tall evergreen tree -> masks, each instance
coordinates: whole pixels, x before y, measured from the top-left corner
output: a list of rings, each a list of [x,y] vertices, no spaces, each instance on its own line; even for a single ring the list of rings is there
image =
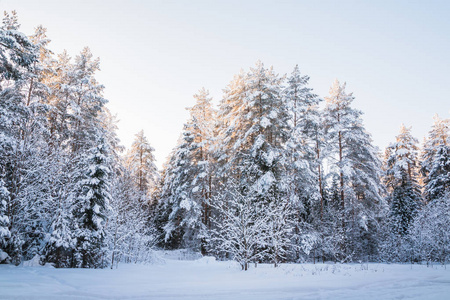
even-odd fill
[[[108,166],[108,149],[100,138],[97,146],[91,149],[89,155],[84,159],[79,160],[81,165],[78,184],[78,192],[75,196],[74,203],[73,212],[77,225],[75,236],[77,241],[76,264],[81,267],[98,267],[102,266],[103,252],[105,233],[104,228],[108,213],[110,200],[110,170]]]
[[[410,259],[412,250],[409,237],[412,222],[417,214],[421,205],[421,201],[420,188],[418,184],[418,174],[417,139],[411,135],[411,128],[407,128],[402,124],[399,135],[396,138],[396,142],[391,144],[386,150],[385,155],[385,170],[384,181],[386,185],[388,193],[389,213],[386,215],[380,242],[380,254],[384,260],[393,261],[404,261]]]
[[[139,190],[145,196],[150,196],[148,193],[155,187],[158,179],[158,175],[157,168],[155,164],[154,149],[150,144],[147,139],[144,135],[144,131],[142,130],[137,134],[135,135],[135,139],[127,156],[127,163],[128,167],[134,175],[135,179],[135,183]]]
[[[297,213],[297,220],[296,239],[295,244],[299,245],[303,244],[302,237],[310,238],[312,236],[317,236],[317,232],[324,226],[320,223],[323,218],[324,198],[324,189],[323,170],[321,162],[322,142],[322,131],[321,116],[318,109],[319,99],[316,95],[312,93],[312,89],[308,87],[309,77],[305,75],[302,76],[297,65],[291,75],[287,80],[287,85],[283,92],[284,98],[290,114],[290,136],[286,144],[287,148],[288,154],[292,163],[288,171],[290,179],[290,195],[292,207],[296,207]]]
[[[288,108],[281,94],[282,78],[275,74],[272,68],[266,69],[262,63],[258,62],[247,74],[240,73],[229,86],[222,101],[219,113],[220,121],[219,135],[222,142],[218,152],[219,174],[224,187],[227,187],[226,178],[233,178],[239,186],[239,191],[244,197],[248,197],[259,209],[259,213],[268,215],[269,205],[282,206],[288,194],[287,173],[289,163],[287,151],[285,147],[290,133],[289,121],[290,117]],[[271,235],[272,239],[264,245],[260,245],[260,252],[274,253],[276,241],[275,235]]]
[[[207,230],[210,225],[210,203],[212,188],[212,157],[210,153],[213,140],[213,118],[215,113],[211,105],[211,99],[207,90],[203,89],[194,96],[196,103],[190,110],[190,120],[185,124],[182,139],[173,156],[169,168],[166,172],[170,179],[166,181],[162,193],[162,198],[170,203],[171,211],[165,230],[167,240],[173,235],[177,236],[182,235],[182,245],[199,250],[206,254],[206,244]]]
[[[450,136],[450,119],[441,119],[436,114],[434,124],[425,143],[422,157],[421,172],[424,177],[425,188],[424,193],[427,201],[432,201],[435,199],[442,198],[450,189]]]
[[[420,188],[418,182],[418,148],[417,146],[418,140],[411,135],[411,128],[407,128],[402,124],[399,135],[396,138],[396,142],[390,145],[389,157],[387,157],[386,168],[386,182],[388,189],[391,193],[390,199],[391,209],[391,217],[398,234],[403,235],[407,234],[409,226],[418,210],[420,206],[421,202]]]
[[[77,154],[77,151],[86,151],[95,145],[97,138],[103,133],[99,130],[101,127],[98,117],[107,101],[102,97],[104,86],[98,83],[94,76],[96,72],[100,69],[100,62],[98,58],[94,59],[90,49],[86,47],[75,58],[74,64],[72,64],[63,76],[66,77],[67,84],[62,85],[62,87],[65,110],[64,112],[68,114],[66,118],[68,124],[69,142],[72,152]],[[63,55],[61,59],[65,60],[68,58]]]
[[[363,127],[361,118],[362,112],[350,107],[354,99],[353,94],[347,94],[345,90],[346,84],[341,85],[336,79],[330,90],[330,95],[326,97],[325,118],[326,137],[330,150],[327,162],[331,168],[331,172],[328,176],[338,178],[341,226],[346,239],[341,244],[342,253],[340,259],[352,259],[352,255],[359,257],[375,253],[375,230],[377,222],[376,218],[383,201],[381,195],[382,187],[380,182],[381,168],[381,163],[377,155],[377,150],[372,144],[370,136]]]

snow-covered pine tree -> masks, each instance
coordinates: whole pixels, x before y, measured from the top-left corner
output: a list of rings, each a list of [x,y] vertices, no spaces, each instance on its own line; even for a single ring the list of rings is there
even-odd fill
[[[292,207],[296,207],[297,213],[296,231],[294,244],[298,246],[302,244],[302,237],[318,236],[318,231],[322,227],[320,223],[323,217],[324,194],[323,173],[321,161],[321,155],[323,140],[321,117],[318,109],[319,99],[308,86],[309,78],[307,75],[302,75],[297,64],[287,81],[287,85],[282,93],[290,114],[290,136],[287,145],[288,154],[292,163],[289,170],[290,186],[290,196]]]
[[[49,144],[68,148],[71,132],[69,125],[69,122],[72,117],[70,102],[71,98],[70,77],[70,73],[72,68],[71,59],[66,50],[64,52],[58,55],[56,60],[50,62],[50,68],[54,71],[45,77],[45,81],[50,90],[48,97],[48,102],[52,109],[48,112],[47,116],[49,124],[49,128],[52,138],[49,140]]]
[[[165,185],[162,190],[162,200],[169,203],[171,213],[165,226],[166,242],[172,237],[182,236],[181,246],[199,250],[206,254],[206,244],[207,230],[210,223],[209,219],[210,213],[209,209],[211,196],[212,176],[210,148],[213,141],[213,123],[214,111],[211,105],[211,99],[207,90],[203,89],[194,96],[196,103],[190,110],[190,120],[185,124],[181,141],[175,150],[166,170]]]
[[[425,143],[422,156],[421,172],[424,177],[424,184],[425,182],[424,193],[427,201],[432,201],[435,199],[442,198],[444,194],[450,191],[450,119],[440,119],[437,114],[434,118],[434,124]]]
[[[409,235],[410,227],[421,205],[422,200],[418,183],[418,165],[417,146],[418,140],[411,135],[411,128],[407,128],[402,124],[399,135],[396,138],[396,142],[391,144],[386,150],[385,155],[385,168],[384,180],[388,193],[389,212],[385,217],[384,226],[380,243],[380,254],[384,260],[393,261],[405,261],[410,259],[411,246],[408,239]]]
[[[221,145],[217,152],[219,168],[218,175],[222,182],[222,187],[227,188],[227,180],[233,179],[239,187],[238,191],[258,209],[258,213],[262,215],[269,215],[270,205],[282,206],[288,195],[289,186],[288,181],[288,167],[290,163],[285,146],[290,134],[289,121],[290,117],[287,105],[281,95],[282,78],[275,74],[272,68],[266,69],[261,62],[257,62],[255,68],[251,68],[247,75],[241,72],[228,87],[221,102],[219,114],[220,119],[219,134]],[[274,253],[276,244],[281,240],[277,234],[272,234],[270,239],[263,243],[259,244],[258,252],[270,254],[265,258],[274,262],[276,261],[269,255]],[[260,232],[262,236],[267,234],[267,230],[261,228]],[[284,235],[291,231],[283,228]],[[279,228],[272,225],[272,229]],[[221,189],[218,193],[224,193]],[[291,221],[285,223],[290,225]]]
[[[192,193],[196,195],[200,200],[202,208],[202,222],[208,229],[210,226],[210,219],[211,213],[210,208],[213,185],[213,166],[214,162],[211,154],[211,150],[214,144],[214,125],[216,112],[212,106],[212,99],[209,94],[209,91],[202,87],[194,97],[196,101],[195,105],[189,109],[192,117],[192,131],[194,135],[194,141],[191,149],[193,158],[193,163],[196,164],[197,170],[192,182]],[[201,249],[205,253],[206,249]],[[203,240],[202,244],[206,243]]]
[[[167,207],[170,211],[167,222],[164,226],[165,236],[165,243],[173,245],[174,248],[184,247],[200,250],[200,240],[196,237],[206,229],[201,221],[201,204],[191,197],[192,188],[191,183],[192,179],[195,175],[191,173],[193,171],[190,159],[190,146],[194,139],[186,124],[181,143],[177,146],[166,170],[166,178],[161,197],[163,201],[168,203]]]
[[[48,102],[48,96],[50,91],[46,83],[48,78],[52,75],[54,71],[52,67],[53,61],[53,52],[47,47],[50,42],[46,34],[47,29],[41,25],[35,28],[35,33],[29,38],[35,47],[35,55],[37,58],[30,67],[30,71],[27,74],[26,82],[23,87],[23,93],[26,98],[26,106],[31,108],[35,115],[36,114],[49,111],[50,107],[47,106]]]
[[[420,187],[418,183],[418,169],[419,165],[418,156],[418,148],[417,146],[418,140],[411,135],[411,127],[407,128],[402,124],[399,135],[396,138],[396,142],[390,145],[390,154],[386,162],[386,171],[385,180],[388,190],[391,194],[389,199],[391,209],[390,212],[394,227],[398,234],[404,236],[408,231],[409,226],[418,210],[421,205],[421,201]]]
[[[293,175],[298,177],[296,183],[303,192],[309,195],[313,198],[318,196],[316,192],[323,193],[321,185],[317,186],[317,182],[322,183],[321,169],[317,161],[319,155],[320,158],[320,140],[317,139],[321,125],[320,115],[318,110],[319,98],[313,93],[311,88],[307,87],[310,78],[306,75],[302,76],[297,65],[291,75],[287,80],[287,85],[283,92],[284,98],[288,107],[290,115],[290,121],[289,123],[291,132],[288,144],[292,153],[293,158],[296,169]]]
[[[179,152],[177,150],[181,143],[181,136],[177,147],[173,149],[167,160],[163,165],[161,172],[160,180],[158,185],[156,198],[152,206],[152,215],[151,217],[156,229],[158,237],[158,242],[157,246],[167,249],[175,249],[181,246],[181,242],[183,234],[180,229],[170,228],[170,235],[165,234],[169,228],[165,227],[168,223],[172,212],[173,204],[175,199],[174,190],[172,190],[172,182],[176,175],[175,170],[177,167],[175,163],[178,159],[176,155]]]
[[[327,176],[339,178],[339,200],[341,225],[345,234],[345,239],[341,245],[341,252],[338,259],[343,261],[362,258],[375,253],[376,249],[375,233],[378,213],[383,204],[383,200],[381,196],[382,186],[380,182],[381,168],[381,163],[377,155],[377,150],[372,144],[370,136],[364,128],[361,117],[363,113],[351,107],[354,98],[352,93],[348,94],[345,91],[346,84],[341,85],[336,79],[330,90],[330,95],[326,98],[326,105],[324,111],[326,135],[330,151],[326,161],[332,170]]]
[[[235,161],[237,158],[234,156],[242,149],[248,148],[248,145],[242,145],[241,143],[237,143],[238,135],[234,132],[238,132],[244,125],[246,121],[240,118],[240,114],[246,109],[245,106],[244,100],[247,88],[245,82],[246,75],[242,69],[239,74],[235,75],[233,79],[224,90],[224,96],[220,102],[220,106],[217,115],[217,123],[218,139],[222,143],[218,143],[214,149],[214,155],[217,161],[217,176],[219,181],[225,186],[228,178],[239,178]]]
[[[88,268],[97,268],[105,265],[104,256],[105,223],[110,209],[110,175],[111,171],[108,164],[109,154],[109,150],[103,140],[100,138],[97,146],[93,147],[86,156],[81,157],[78,168],[77,192],[74,196],[72,209],[76,224],[74,235],[77,243],[75,258],[77,267]]]
[[[155,164],[154,149],[150,144],[144,134],[143,129],[140,132],[136,134],[130,150],[127,156],[127,167],[134,175],[135,183],[143,198],[146,198],[144,202],[148,202],[151,195],[149,194],[156,184],[158,179],[158,172]]]
[[[0,31],[0,91],[5,88],[10,87],[16,83],[24,79],[26,73],[37,59],[36,48],[31,41],[26,35],[19,31],[20,25],[18,22],[17,12],[13,11],[9,14],[5,10]]]
[[[90,49],[86,47],[82,50],[80,54],[75,57],[75,61],[73,65],[68,71],[68,84],[62,86],[68,100],[69,110],[70,114],[68,119],[69,123],[70,140],[69,142],[74,153],[80,150],[86,151],[94,146],[97,139],[99,125],[98,116],[107,102],[107,100],[102,97],[104,86],[98,83],[94,76],[96,72],[100,69],[100,62],[98,58],[94,59]]]

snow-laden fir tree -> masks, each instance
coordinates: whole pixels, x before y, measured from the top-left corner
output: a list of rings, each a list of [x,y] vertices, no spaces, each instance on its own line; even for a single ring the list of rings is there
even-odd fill
[[[213,188],[213,166],[214,162],[211,154],[211,150],[214,144],[214,125],[216,112],[212,106],[212,99],[209,94],[209,91],[202,88],[194,97],[196,101],[195,105],[189,109],[193,119],[192,130],[194,139],[191,150],[193,158],[193,163],[196,164],[197,170],[192,182],[192,193],[199,198],[202,206],[202,222],[208,229],[210,226],[210,220],[211,212],[210,205]],[[207,250],[203,248],[203,253]]]
[[[385,167],[384,181],[387,188],[388,196],[389,211],[385,218],[380,243],[380,253],[383,260],[394,261],[403,261],[411,259],[411,245],[409,242],[409,235],[410,227],[421,205],[422,200],[418,180],[418,148],[417,146],[418,140],[411,135],[411,128],[407,128],[402,124],[400,129],[400,133],[396,138],[396,142],[391,144],[386,150],[385,155]]]
[[[424,193],[427,201],[432,201],[435,199],[442,198],[444,194],[450,191],[450,119],[440,119],[437,114],[434,118],[434,123],[431,131],[430,131],[425,143],[422,156],[421,172],[424,177]]]
[[[190,109],[190,119],[185,125],[180,143],[175,150],[166,173],[165,184],[162,190],[161,200],[169,203],[171,213],[165,226],[166,242],[172,237],[182,236],[181,245],[187,247],[200,250],[205,254],[206,248],[207,229],[210,225],[210,203],[212,188],[212,157],[210,153],[210,149],[213,142],[213,131],[214,111],[211,104],[211,98],[208,91],[202,89],[198,94],[194,95],[197,103]]]
[[[402,124],[399,135],[396,138],[396,143],[390,144],[386,164],[386,170],[385,181],[390,193],[390,218],[395,223],[395,228],[398,234],[405,235],[408,231],[409,226],[418,210],[422,201],[421,198],[418,174],[419,161],[418,160],[418,148],[417,146],[418,140],[411,135],[411,127],[407,128]]]
[[[290,129],[289,124],[290,116],[288,108],[281,94],[282,78],[275,74],[272,68],[266,69],[262,63],[258,62],[248,73],[237,75],[227,88],[219,110],[219,137],[221,144],[217,151],[218,163],[218,176],[222,183],[223,188],[227,189],[227,179],[231,178],[235,180],[240,193],[258,209],[258,214],[268,215],[271,205],[282,206],[288,196],[289,187],[287,170],[290,162],[285,146],[289,137]],[[280,258],[274,259],[275,248],[279,247],[280,235],[272,234],[266,242],[260,244],[258,249],[259,253],[268,253],[266,259],[278,263]],[[267,230],[260,228],[261,235],[267,234]],[[292,231],[283,229],[284,235]],[[272,225],[271,229],[278,228]],[[221,189],[219,193],[225,192]],[[283,247],[288,247],[284,243]]]
[[[323,218],[324,192],[323,170],[321,160],[323,139],[321,117],[318,109],[319,99],[308,86],[309,78],[307,75],[301,75],[298,65],[297,65],[287,80],[287,84],[283,91],[283,96],[290,114],[290,136],[286,144],[288,153],[292,164],[289,171],[290,185],[290,200],[297,211],[296,231],[294,243],[298,245],[304,244],[302,241],[302,237],[310,238],[312,236],[318,236],[317,230],[323,226],[319,223]]]
[[[157,246],[167,249],[175,249],[180,247],[183,233],[179,230],[171,230],[170,236],[166,235],[166,226],[169,222],[169,218],[172,212],[174,196],[173,194],[174,190],[171,189],[171,183],[173,180],[175,175],[174,170],[176,169],[175,162],[177,160],[176,151],[181,143],[181,137],[179,138],[177,147],[173,149],[166,162],[164,163],[162,168],[159,182],[155,191],[156,196],[151,207],[151,219],[156,228],[157,240]]]
[[[338,179],[340,215],[335,217],[340,218],[342,229],[345,237],[341,245],[341,252],[338,259],[343,260],[365,257],[375,253],[376,247],[375,232],[377,221],[377,215],[383,202],[381,195],[382,187],[380,182],[381,168],[381,163],[377,155],[377,150],[372,144],[372,140],[362,124],[361,112],[351,107],[354,98],[352,94],[345,91],[346,84],[341,85],[336,79],[330,90],[330,95],[326,98],[326,105],[324,111],[326,138],[328,142],[329,152],[327,163],[331,170],[328,177]]]
[[[80,158],[78,171],[77,190],[73,200],[73,213],[76,224],[74,235],[76,239],[77,246],[75,256],[75,262],[77,267],[90,268],[95,268],[100,267],[106,262],[102,261],[104,253],[105,224],[110,208],[110,175],[111,171],[108,164],[109,155],[107,146],[103,143],[103,139],[98,139],[98,146],[92,148],[86,156]]]
[[[149,192],[156,186],[158,178],[158,172],[155,163],[156,160],[153,153],[155,149],[150,144],[144,134],[143,129],[140,132],[136,134],[130,150],[127,155],[127,167],[132,173],[135,179],[135,183],[138,189],[142,194],[143,197],[150,198]]]

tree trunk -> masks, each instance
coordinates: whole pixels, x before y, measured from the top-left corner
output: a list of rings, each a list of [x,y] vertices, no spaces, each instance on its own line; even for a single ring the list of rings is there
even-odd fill
[[[321,165],[319,161],[320,157],[320,151],[318,137],[316,137],[316,156],[318,163],[318,178],[319,182],[320,200],[320,212],[321,222],[323,219],[323,210],[324,194],[322,184],[322,178],[321,169]]]
[[[342,171],[343,150],[342,147],[342,134],[343,133],[339,132],[339,154],[340,172],[340,190],[341,206],[344,213],[345,209],[345,205],[344,184],[344,175]]]
[[[340,173],[340,196],[342,212],[341,216],[342,220],[341,219],[342,223],[343,241],[341,247],[342,253],[345,257],[346,249],[346,240],[345,236],[346,232],[345,227],[345,204],[344,183],[344,175],[342,169],[343,152],[342,139],[342,134],[339,130],[339,153]]]
[[[33,85],[34,78],[31,78],[30,86],[27,99],[27,105],[26,103],[27,108],[29,106],[31,102],[31,98]]]

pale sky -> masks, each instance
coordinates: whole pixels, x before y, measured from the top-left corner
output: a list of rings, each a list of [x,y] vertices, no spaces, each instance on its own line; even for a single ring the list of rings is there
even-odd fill
[[[355,97],[354,106],[364,112],[364,124],[373,137],[374,144],[383,149],[394,140],[402,123],[413,128],[413,134],[421,141],[431,128],[433,114],[438,113],[443,118],[450,118],[450,1],[249,1],[240,0],[214,1],[100,1],[0,0],[0,11],[17,10],[22,31],[30,35],[36,26],[41,24],[48,29],[48,35],[52,42],[49,47],[58,54],[65,48],[73,57],[88,45],[95,57],[100,57],[102,70],[96,77],[105,87],[105,97],[110,101],[107,107],[120,118],[118,134],[124,146],[130,146],[135,134],[142,129],[156,151],[157,163],[160,167],[175,144],[189,113],[184,109],[194,104],[193,94],[203,87],[209,89],[217,104],[222,94],[222,90],[242,67],[245,71],[259,60],[281,74],[290,73],[297,63],[302,73],[311,76],[310,85],[319,96],[325,97],[334,79],[347,82],[347,92],[353,92]]]

